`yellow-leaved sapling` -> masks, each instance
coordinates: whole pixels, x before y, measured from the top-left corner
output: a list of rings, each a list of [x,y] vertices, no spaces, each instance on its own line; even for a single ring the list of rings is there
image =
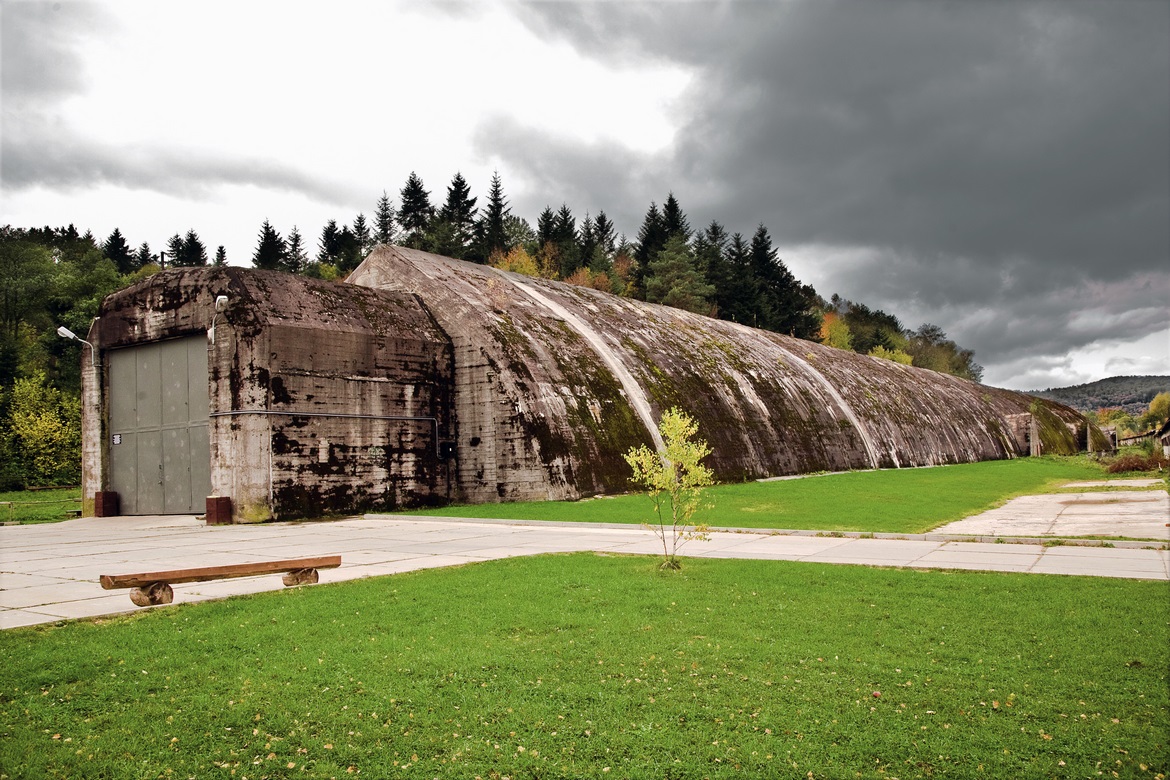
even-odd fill
[[[658,428],[666,448],[659,453],[644,445],[631,449],[624,457],[633,471],[632,481],[647,491],[654,504],[655,521],[643,525],[657,534],[663,544],[663,569],[680,569],[681,565],[677,558],[679,548],[689,540],[709,540],[709,527],[705,524],[690,524],[698,509],[709,507],[704,502],[704,488],[713,484],[713,472],[699,462],[712,452],[705,440],[696,438],[699,426],[692,418],[678,408],[672,408],[663,413]]]

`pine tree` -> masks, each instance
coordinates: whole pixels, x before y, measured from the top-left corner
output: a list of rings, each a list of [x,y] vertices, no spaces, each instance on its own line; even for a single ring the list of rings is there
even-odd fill
[[[538,217],[536,233],[536,238],[538,245],[542,247],[546,244],[554,241],[556,222],[556,213],[547,205]]]
[[[262,225],[257,246],[252,259],[253,267],[266,270],[286,270],[288,252],[286,244],[282,237],[271,225],[266,218]]]
[[[645,297],[645,278],[649,264],[665,246],[668,236],[663,218],[656,204],[652,202],[645,216],[637,237],[637,244],[634,255],[635,264],[632,270],[633,293],[635,297]]]
[[[594,219],[587,213],[581,224],[578,236],[578,255],[583,265],[592,266],[594,256],[598,247],[595,223]]]
[[[119,229],[116,226],[102,247],[104,256],[112,261],[120,274],[128,274],[137,269],[134,263],[134,254]]]
[[[662,219],[667,237],[678,235],[682,237],[685,243],[689,241],[692,232],[688,221],[673,193],[669,193],[662,210]]]
[[[495,171],[492,177],[486,206],[483,211],[479,224],[482,237],[480,243],[477,260],[484,263],[495,252],[506,252],[514,246],[509,243],[506,225],[511,212],[504,197],[499,172]]]
[[[194,267],[202,267],[208,265],[208,257],[205,245],[194,230],[190,229],[182,240],[181,260],[178,264],[183,266]]]
[[[218,245],[213,262],[213,265],[217,267],[223,267],[227,265],[226,251],[224,245]]]
[[[725,256],[729,238],[723,226],[718,222],[713,220],[704,231],[696,235],[693,243],[696,265],[707,281],[713,288],[711,299],[717,317],[726,318],[725,312],[729,305],[728,297],[733,280],[731,267]]]
[[[168,239],[164,256],[160,258],[160,265],[165,268],[181,265],[183,253],[183,239],[178,233]]]
[[[484,237],[484,227],[480,219],[473,222],[471,241],[464,254],[464,259],[468,261],[483,264],[488,262],[488,256],[484,253],[483,248],[485,244]]]
[[[682,233],[676,233],[669,238],[666,245],[650,264],[645,280],[646,290],[646,300],[702,314],[709,314],[711,306],[709,299],[714,292],[714,287],[706,283],[701,272],[696,268],[694,258]]]
[[[136,268],[140,269],[148,265],[157,261],[157,258],[152,255],[150,247],[147,242],[143,242],[136,251],[134,261]]]
[[[470,187],[458,171],[454,176],[448,188],[446,200],[437,217],[450,226],[451,237],[449,241],[454,253],[444,253],[462,260],[471,245],[475,230],[476,198],[470,197]]]
[[[295,224],[289,234],[286,241],[287,252],[286,257],[286,269],[293,273],[303,273],[309,262],[303,238]]]
[[[614,224],[603,211],[599,211],[594,223],[594,230],[598,247],[610,258],[615,252],[616,247],[615,240],[616,229]]]
[[[395,212],[391,201],[385,190],[377,203],[374,220],[374,240],[379,244],[393,244],[396,239]]]
[[[362,259],[359,239],[354,231],[348,226],[343,226],[338,236],[338,252],[335,263],[339,272],[346,275],[356,268]]]
[[[353,232],[358,249],[360,259],[364,259],[369,253],[373,249],[374,243],[367,221],[363,213],[359,213],[355,218],[353,225]]]
[[[750,264],[760,285],[760,294],[757,311],[761,326],[771,330],[800,338],[816,340],[821,320],[815,311],[817,303],[815,291],[809,286],[801,284],[778,257],[765,226],[760,224],[752,240],[750,250]]]
[[[405,233],[403,244],[411,248],[420,249],[425,248],[425,231],[434,216],[434,209],[422,181],[415,172],[411,172],[406,183],[400,193],[400,206],[397,220]]]
[[[557,246],[560,259],[560,278],[566,278],[573,274],[582,264],[578,242],[578,234],[576,228],[576,221],[569,207],[564,202],[554,218],[552,239]]]
[[[577,237],[576,220],[567,204],[563,204],[557,212],[554,220],[553,231],[553,240],[557,243],[563,245],[577,242]]]
[[[724,290],[717,289],[716,300],[721,318],[753,327],[762,327],[758,314],[759,285],[752,268],[749,248],[742,235],[737,232],[732,236],[724,256],[729,269],[729,279]]]
[[[321,236],[319,240],[319,250],[317,256],[317,261],[322,264],[335,264],[340,253],[341,248],[340,241],[340,233],[335,219],[330,219],[322,230]]]
[[[423,242],[425,250],[440,255],[458,259],[462,259],[464,248],[453,224],[444,219],[436,218],[430,222],[426,231]]]

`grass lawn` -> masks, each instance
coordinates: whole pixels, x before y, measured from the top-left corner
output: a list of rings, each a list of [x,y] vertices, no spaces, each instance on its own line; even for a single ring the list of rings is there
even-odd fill
[[[0,492],[0,522],[38,523],[59,521],[67,518],[67,511],[81,508],[81,492],[79,488],[62,488],[41,490]],[[10,501],[12,506],[7,506]]]
[[[1086,457],[1041,457],[927,468],[844,473],[789,480],[718,485],[708,492],[714,506],[695,517],[715,527],[729,527],[906,533],[920,533],[991,508],[1017,496],[1055,491],[1064,482],[1107,477],[1100,465]],[[650,501],[643,493],[573,502],[526,502],[449,507],[409,512],[436,516],[589,522],[640,523],[650,519]]]
[[[1170,772],[1170,602],[1167,583],[1019,574],[899,570],[786,562],[688,560],[681,573],[658,574],[656,558],[573,554],[507,560],[169,608],[106,621],[3,631],[0,644],[0,776],[11,778],[152,778],[421,777],[425,778],[958,777],[1025,778],[1116,776],[1152,778]]]

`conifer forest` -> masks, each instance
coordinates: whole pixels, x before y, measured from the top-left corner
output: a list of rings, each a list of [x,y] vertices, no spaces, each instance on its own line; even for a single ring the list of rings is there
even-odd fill
[[[290,225],[285,233],[265,219],[259,227],[252,256],[228,258],[222,244],[213,249],[192,227],[178,231],[161,248],[134,242],[116,228],[103,239],[74,226],[0,227],[0,491],[31,486],[77,484],[80,472],[80,342],[57,337],[61,325],[84,338],[104,296],[169,267],[235,264],[335,280],[344,279],[377,244],[388,243],[661,304],[977,381],[983,376],[972,351],[955,344],[938,325],[927,323],[910,330],[894,315],[833,294],[827,299],[793,275],[775,248],[767,227],[761,222],[750,236],[730,232],[718,221],[693,226],[673,193],[649,205],[634,237],[626,237],[604,211],[579,216],[566,204],[546,206],[533,223],[511,211],[499,173],[493,176],[486,197],[476,198],[461,173],[454,174],[443,197],[434,196],[414,172],[395,194],[382,193],[369,216],[361,212],[346,221],[330,219],[314,237]]]

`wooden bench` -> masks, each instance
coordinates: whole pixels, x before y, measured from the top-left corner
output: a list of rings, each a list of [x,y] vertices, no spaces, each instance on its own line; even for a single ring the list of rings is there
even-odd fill
[[[341,555],[239,564],[120,575],[100,575],[101,588],[108,590],[131,588],[130,597],[133,603],[138,606],[168,604],[173,601],[172,584],[207,581],[279,573],[284,573],[283,582],[285,586],[292,586],[317,583],[319,579],[318,569],[338,568],[341,564]]]

